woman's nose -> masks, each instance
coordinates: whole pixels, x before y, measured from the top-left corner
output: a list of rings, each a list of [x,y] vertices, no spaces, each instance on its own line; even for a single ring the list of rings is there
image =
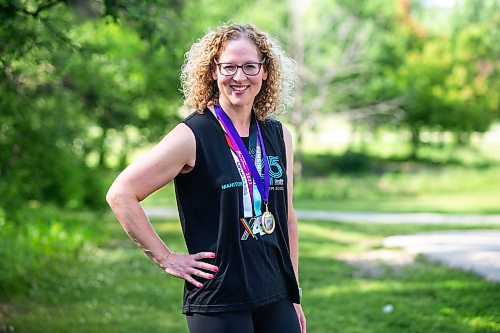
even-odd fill
[[[233,79],[237,81],[240,81],[246,79],[247,75],[246,77],[245,73],[244,73],[242,68],[237,68],[237,70],[235,74],[233,75]]]

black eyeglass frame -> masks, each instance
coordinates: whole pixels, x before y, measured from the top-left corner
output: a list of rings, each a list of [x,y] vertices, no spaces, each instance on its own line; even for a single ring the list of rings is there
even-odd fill
[[[252,62],[246,63],[242,65],[238,65],[233,63],[225,63],[227,62],[221,63],[217,62],[217,60],[213,59],[214,63],[215,63],[219,70],[219,73],[224,76],[234,76],[240,68],[241,68],[244,74],[248,76],[254,76],[258,75],[261,71],[264,64],[266,60],[266,58],[265,57],[262,61],[258,62]],[[247,65],[258,65],[259,67],[257,73],[253,74],[249,74],[245,72],[244,66],[246,66]],[[226,74],[222,73],[221,66],[222,65],[232,65],[236,67],[236,68],[232,74]]]

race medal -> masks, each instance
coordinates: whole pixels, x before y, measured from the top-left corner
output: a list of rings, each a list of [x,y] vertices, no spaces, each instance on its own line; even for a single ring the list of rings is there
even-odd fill
[[[267,202],[266,205],[266,210],[263,214],[261,218],[261,222],[263,230],[268,234],[270,234],[274,231],[275,227],[275,219],[272,213],[268,211]]]
[[[262,227],[264,231],[268,234],[270,234],[274,231],[275,227],[275,221],[274,217],[272,213],[268,211],[267,211],[263,213],[262,218]]]
[[[260,223],[256,223],[257,220],[253,220],[253,228],[248,222],[251,224],[252,220],[247,222],[245,218],[253,217],[252,211],[252,207],[245,211],[244,218],[240,219],[245,229],[245,234],[241,237],[245,239],[250,235],[254,238],[257,238],[257,230],[250,230],[254,228],[261,229],[267,234],[273,233],[276,224],[274,216],[268,209],[270,175],[269,164],[262,135],[259,124],[255,116],[253,117],[252,122],[255,122],[256,136],[258,143],[255,149],[262,149],[263,180],[248,150],[245,146],[231,120],[220,106],[217,103],[214,107],[216,116],[220,123],[226,135],[226,139],[232,151],[245,190],[245,183],[248,187],[249,197],[254,203],[254,209],[256,214],[261,209],[260,198],[253,190],[255,185],[259,193],[266,208],[265,212],[260,217]],[[249,146],[253,146],[252,141],[252,137],[254,137],[254,133],[251,123],[250,131],[250,141]]]

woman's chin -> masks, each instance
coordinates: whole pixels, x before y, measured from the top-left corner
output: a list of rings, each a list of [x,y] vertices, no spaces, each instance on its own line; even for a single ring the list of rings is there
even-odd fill
[[[253,100],[251,100],[245,96],[232,96],[231,100],[230,98],[230,103],[235,107],[241,108],[246,106],[250,106],[250,108],[253,104]]]

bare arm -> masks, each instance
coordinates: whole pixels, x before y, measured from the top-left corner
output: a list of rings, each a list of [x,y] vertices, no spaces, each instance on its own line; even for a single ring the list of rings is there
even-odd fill
[[[125,169],[116,179],[108,191],[106,199],[117,218],[128,235],[151,259],[171,275],[184,279],[196,286],[201,287],[201,283],[195,280],[192,275],[210,279],[213,275],[202,270],[217,272],[217,267],[199,260],[206,258],[212,258],[216,255],[211,252],[202,252],[190,255],[177,254],[170,251],[154,230],[139,202],[152,193],[168,183],[181,172],[186,172],[193,168],[196,155],[196,144],[193,132],[184,124],[179,124],[152,149]]]
[[[295,274],[298,283],[299,285],[298,262],[298,221],[294,210],[293,203],[293,150],[291,134],[287,128],[283,126],[284,130],[284,136],[286,149],[287,165],[287,181],[288,199],[288,228],[290,247],[290,253]]]
[[[299,285],[299,265],[298,224],[297,216],[296,216],[293,205],[293,146],[291,134],[287,128],[283,125],[284,133],[284,138],[286,150],[287,168],[288,212],[288,229],[290,248],[290,254],[295,275],[297,280],[297,284]],[[301,328],[301,333],[306,333],[306,319],[300,304],[294,304]]]

